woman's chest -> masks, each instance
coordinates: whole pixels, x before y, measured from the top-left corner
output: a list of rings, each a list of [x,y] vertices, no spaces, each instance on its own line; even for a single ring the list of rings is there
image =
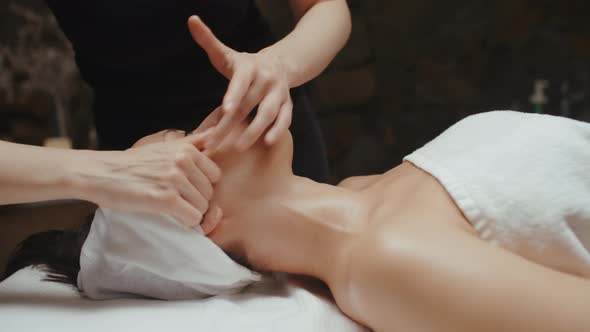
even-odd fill
[[[399,226],[397,224],[420,222],[447,223],[453,220],[460,224],[466,223],[464,216],[444,187],[433,177],[427,173],[408,163],[405,163],[385,174],[364,193],[369,206],[369,224],[376,229],[386,229]]]

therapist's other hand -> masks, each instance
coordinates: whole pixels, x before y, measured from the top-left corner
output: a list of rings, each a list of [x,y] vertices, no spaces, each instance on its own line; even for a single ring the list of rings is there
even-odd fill
[[[90,200],[102,206],[133,212],[140,212],[158,214],[169,214],[187,226],[195,226],[200,224],[209,209],[209,201],[213,194],[213,184],[220,179],[221,172],[217,165],[196,147],[203,142],[204,135],[191,135],[177,139],[166,141],[165,136],[170,135],[177,137],[180,133],[172,131],[166,131],[146,137],[139,141],[131,148],[125,151],[104,152],[96,158],[90,158],[86,166],[78,178],[84,181]],[[212,217],[221,212],[216,208],[212,211]]]
[[[206,149],[210,151],[215,150],[234,126],[243,121],[254,108],[258,106],[257,114],[246,130],[234,143],[238,150],[246,150],[251,146],[264,134],[264,139],[267,144],[274,144],[281,135],[290,128],[293,106],[289,90],[290,89],[285,69],[279,58],[266,50],[256,53],[238,52],[221,43],[199,17],[191,16],[188,22],[189,29],[194,39],[206,52],[213,66],[230,81],[222,106],[223,114],[219,122],[211,132],[205,145]]]

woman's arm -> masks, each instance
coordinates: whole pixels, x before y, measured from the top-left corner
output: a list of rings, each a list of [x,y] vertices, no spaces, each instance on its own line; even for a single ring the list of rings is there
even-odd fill
[[[222,106],[224,115],[211,134],[206,146],[209,150],[214,150],[235,125],[243,121],[250,112],[258,105],[257,115],[243,135],[236,142],[237,147],[242,150],[249,148],[266,130],[270,129],[265,135],[266,143],[273,144],[290,127],[292,106],[289,89],[300,85],[312,79],[321,73],[344,45],[350,35],[351,27],[350,13],[345,0],[289,0],[298,22],[294,30],[283,39],[257,53],[246,53],[238,52],[228,47],[218,40],[209,29],[199,18],[194,16],[189,19],[189,28],[195,40],[207,53],[213,66],[230,81]]]
[[[364,300],[360,303],[363,317],[376,331],[446,331],[453,332],[464,331],[495,332],[499,331],[572,332],[590,331],[590,280],[559,272],[534,263],[488,243],[464,231],[443,226],[425,227],[411,226],[400,230],[396,236],[380,246],[380,254],[367,259],[365,268],[356,269],[358,281],[362,283],[360,294]]]
[[[169,214],[187,225],[198,225],[209,208],[209,201],[213,194],[212,182],[216,182],[220,176],[220,171],[214,163],[193,145],[202,138],[196,135],[185,138],[183,133],[183,138],[174,141],[154,143],[124,151],[99,151],[65,150],[17,144],[0,141],[0,205],[60,199],[81,199],[91,201],[102,206],[128,211],[164,214]]]

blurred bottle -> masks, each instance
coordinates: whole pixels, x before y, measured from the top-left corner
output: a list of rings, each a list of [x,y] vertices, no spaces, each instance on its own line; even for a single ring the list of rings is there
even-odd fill
[[[533,94],[528,98],[533,107],[533,112],[541,114],[545,112],[545,106],[549,101],[547,96],[544,91],[549,87],[549,81],[545,80],[535,80],[534,85],[534,89]]]

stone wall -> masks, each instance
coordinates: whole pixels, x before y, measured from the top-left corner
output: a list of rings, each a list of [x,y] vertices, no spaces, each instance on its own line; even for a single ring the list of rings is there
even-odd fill
[[[88,135],[90,124],[91,91],[82,81],[74,61],[74,54],[70,44],[59,28],[53,16],[40,0],[9,1],[5,0],[0,3],[0,139],[38,145],[43,144],[47,137],[68,136],[74,140],[76,147],[83,148],[88,147]]]

